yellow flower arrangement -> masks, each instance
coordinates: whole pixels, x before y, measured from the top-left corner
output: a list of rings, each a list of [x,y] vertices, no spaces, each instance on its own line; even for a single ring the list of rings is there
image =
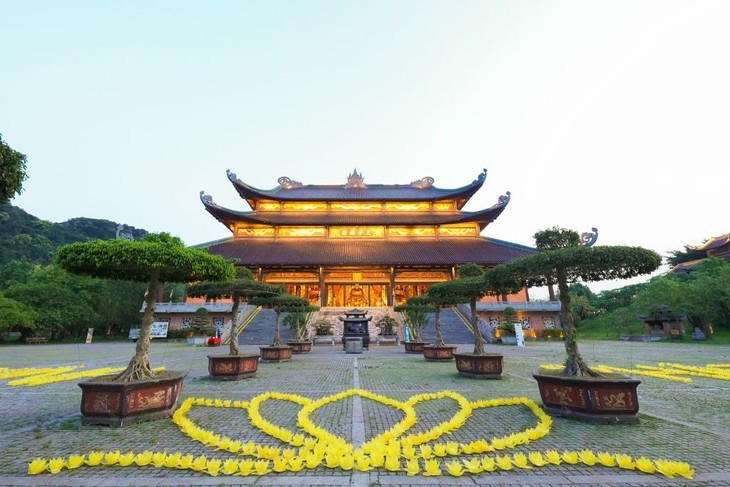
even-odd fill
[[[564,463],[604,466],[612,468],[635,469],[648,474],[660,473],[670,478],[678,475],[690,479],[694,472],[688,464],[666,460],[634,459],[626,454],[596,453],[587,449],[559,453],[555,450],[519,452],[512,455],[478,456],[483,453],[505,450],[530,443],[550,433],[552,420],[535,402],[523,397],[470,401],[452,390],[415,395],[403,402],[360,389],[352,389],[315,400],[293,394],[265,392],[247,402],[207,398],[187,398],[172,416],[172,421],[190,438],[211,448],[249,457],[237,460],[161,451],[151,452],[92,451],[85,455],[72,455],[68,458],[35,459],[28,464],[28,474],[57,473],[65,469],[77,468],[84,464],[91,466],[150,466],[154,468],[183,469],[201,472],[211,476],[260,476],[275,472],[293,472],[321,467],[363,471],[379,468],[394,472],[404,472],[408,475],[438,476],[443,474],[442,465],[448,474],[455,477],[499,470],[528,469]],[[356,448],[344,439],[317,425],[310,417],[320,407],[356,395],[403,411],[403,418],[391,428]],[[522,406],[532,412],[537,420],[535,426],[502,437],[478,439],[469,443],[460,443],[453,441],[434,443],[443,435],[457,430],[466,423],[475,409],[502,406]],[[230,438],[199,427],[186,415],[194,407],[207,407],[245,409],[251,425],[288,446],[283,448]],[[408,434],[409,429],[417,422],[415,407],[419,402],[445,398],[453,399],[458,405],[458,410],[451,419],[418,434]],[[262,417],[260,410],[267,400],[288,401],[301,406],[296,424],[305,433],[295,432],[274,424]],[[453,458],[443,462],[434,457]],[[458,458],[468,454],[472,458]]]

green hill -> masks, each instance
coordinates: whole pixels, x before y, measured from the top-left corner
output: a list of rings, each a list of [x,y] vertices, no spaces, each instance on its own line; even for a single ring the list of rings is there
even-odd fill
[[[0,265],[4,265],[13,260],[28,260],[32,262],[45,265],[51,262],[55,250],[60,246],[69,243],[97,239],[111,239],[117,237],[117,229],[120,224],[107,220],[84,218],[74,218],[62,223],[55,223],[40,219],[15,206],[5,204],[0,206]],[[147,231],[124,225],[122,232],[128,234],[135,239],[140,239]]]

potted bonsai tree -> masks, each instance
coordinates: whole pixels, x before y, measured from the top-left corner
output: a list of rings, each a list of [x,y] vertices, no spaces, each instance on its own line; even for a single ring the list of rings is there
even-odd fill
[[[560,316],[563,328],[566,357],[564,368],[555,375],[541,369],[533,374],[538,383],[543,403],[548,411],[557,414],[599,422],[634,422],[639,408],[636,389],[640,381],[621,378],[602,376],[588,367],[578,350],[575,327],[573,321],[568,284],[572,282],[588,282],[609,279],[622,279],[652,272],[661,264],[661,258],[656,252],[639,247],[617,246],[591,247],[583,244],[577,232],[557,227],[535,233],[537,253],[496,266],[484,275],[488,289],[504,291],[525,286],[540,286],[557,284],[561,306]],[[591,243],[595,241],[588,233],[583,238]]]
[[[478,264],[468,263],[459,267],[459,278],[454,280],[435,284],[428,291],[429,298],[437,302],[461,303],[468,302],[470,307],[471,316],[468,325],[474,336],[474,349],[472,353],[455,353],[457,371],[461,376],[480,379],[501,379],[503,355],[495,353],[487,353],[485,349],[485,341],[479,326],[476,308],[476,301],[489,292],[483,279],[483,270]]]
[[[195,315],[190,326],[190,331],[191,335],[188,337],[187,344],[194,346],[201,346],[205,345],[208,338],[213,335],[214,331],[210,323],[209,312],[205,307],[200,307],[195,311]]]
[[[215,299],[230,298],[232,302],[231,314],[232,313],[230,338],[228,355],[208,355],[208,370],[211,378],[218,380],[237,380],[254,376],[258,367],[259,354],[240,354],[239,349],[239,331],[238,315],[241,301],[256,296],[273,296],[279,294],[282,288],[265,283],[254,281],[252,273],[246,268],[237,268],[235,279],[220,282],[210,281],[201,282],[187,287],[187,295],[193,297],[204,297],[208,299]]]
[[[145,309],[135,354],[124,371],[115,376],[102,377],[81,383],[83,424],[99,424],[122,426],[144,419],[156,419],[170,416],[180,395],[185,372],[153,372],[149,362],[150,333],[158,290],[162,282],[184,282],[206,280],[224,280],[233,276],[233,265],[223,257],[210,255],[206,251],[186,248],[179,238],[163,234],[147,234],[142,241],[115,240],[78,242],[61,247],[56,254],[56,263],[70,273],[113,279],[146,282]]]
[[[517,343],[517,339],[514,324],[517,318],[517,311],[512,306],[507,306],[503,311],[503,315],[504,323],[497,327],[500,332],[500,339],[502,343],[514,345]]]
[[[423,297],[424,301],[430,305],[434,312],[435,332],[435,339],[434,343],[423,348],[423,354],[425,359],[431,361],[448,361],[453,360],[457,347],[446,345],[443,338],[440,316],[442,307],[459,304],[451,300],[452,296],[443,295],[438,298],[428,294]]]
[[[307,325],[307,314],[297,311],[288,314],[284,319],[284,324],[288,326],[292,334],[292,340],[288,341],[287,345],[292,347],[292,352],[296,354],[307,353],[311,352],[312,342],[308,340]]]
[[[377,340],[379,345],[382,342],[392,342],[397,346],[399,342],[399,338],[396,330],[399,325],[398,321],[393,317],[389,315],[385,315],[380,317],[375,324],[380,330]]]
[[[276,315],[274,340],[270,346],[260,346],[261,362],[278,362],[287,361],[291,359],[293,348],[287,345],[283,345],[281,341],[280,328],[280,316],[282,312],[291,313],[306,313],[319,309],[311,305],[307,299],[296,297],[282,291],[282,292],[274,296],[256,297],[250,300],[249,303],[255,305],[273,309]]]
[[[397,311],[405,313],[405,323],[408,327],[408,332],[406,335],[406,340],[403,342],[406,353],[413,353],[422,354],[425,346],[430,344],[421,340],[420,331],[429,323],[428,314],[429,308],[424,297],[416,296],[408,299],[405,304],[394,308]]]

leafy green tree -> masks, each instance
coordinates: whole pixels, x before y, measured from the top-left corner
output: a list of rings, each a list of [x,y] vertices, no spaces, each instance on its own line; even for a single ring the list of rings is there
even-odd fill
[[[4,297],[0,292],[0,332],[15,331],[27,332],[36,328],[37,313],[32,309],[23,303]]]
[[[213,328],[210,322],[209,311],[204,307],[199,307],[195,312],[192,322],[190,327],[194,335],[199,336],[210,336],[213,332]]]
[[[36,312],[36,329],[50,331],[53,339],[61,339],[85,334],[87,328],[99,324],[99,318],[94,307],[94,292],[99,284],[96,280],[86,277],[73,276],[57,266],[50,265],[45,267],[36,266],[30,272],[24,282],[12,282],[6,289],[6,296],[22,303]]]
[[[2,134],[0,134],[0,203],[5,203],[22,192],[22,184],[27,179],[26,168],[27,159],[25,155],[11,148],[2,138]]]
[[[432,285],[427,294],[432,301],[443,303],[449,302],[456,303],[469,303],[471,315],[469,323],[470,329],[474,336],[474,355],[485,355],[484,342],[484,338],[479,327],[476,306],[477,300],[487,294],[489,290],[484,284],[482,268],[476,264],[468,263],[459,267],[459,278],[451,281],[443,282]]]
[[[211,255],[202,250],[186,248],[179,238],[163,234],[147,234],[142,241],[117,240],[78,242],[61,247],[57,252],[56,259],[59,265],[69,272],[96,277],[148,283],[145,298],[145,308],[139,339],[136,345],[136,352],[126,369],[115,378],[120,381],[132,381],[149,379],[154,376],[149,361],[150,331],[153,320],[157,293],[161,282],[185,282],[209,280],[230,280],[234,274],[234,267],[230,262],[219,256]]]
[[[673,267],[678,265],[682,263],[705,258],[706,256],[706,252],[694,249],[689,246],[685,246],[684,250],[680,250],[670,251],[669,256],[665,257],[668,264]]]
[[[638,295],[647,286],[647,282],[625,286],[614,290],[606,290],[599,293],[591,303],[598,313],[609,312],[622,308],[630,306],[635,300]]]
[[[308,299],[293,296],[283,291],[279,294],[271,296],[257,296],[249,300],[249,304],[272,309],[276,312],[275,333],[272,347],[282,347],[280,331],[280,317],[281,313],[306,313],[317,310],[319,308],[310,305]]]
[[[558,285],[561,307],[560,311],[567,357],[563,374],[569,376],[597,376],[598,374],[589,368],[579,353],[571,308],[571,300],[568,286],[569,282],[589,282],[610,279],[621,279],[649,273],[658,268],[661,263],[661,258],[656,252],[638,247],[610,246],[587,247],[582,246],[579,234],[574,231],[557,227],[535,233],[537,253],[496,266],[485,274],[485,286],[494,292],[504,293],[512,291],[517,283],[530,287],[535,286]]]
[[[421,342],[421,330],[428,325],[429,321],[428,313],[434,309],[429,304],[425,296],[415,296],[407,299],[405,304],[394,307],[395,311],[401,312],[405,313],[405,322],[408,326],[410,331],[410,342]]]
[[[193,297],[206,297],[206,299],[215,299],[228,298],[232,299],[232,324],[229,348],[230,355],[239,355],[238,339],[239,333],[237,320],[239,307],[242,300],[257,296],[263,297],[278,295],[282,288],[265,283],[254,281],[251,271],[246,268],[237,268],[235,279],[218,282],[201,282],[188,287],[187,294]]]

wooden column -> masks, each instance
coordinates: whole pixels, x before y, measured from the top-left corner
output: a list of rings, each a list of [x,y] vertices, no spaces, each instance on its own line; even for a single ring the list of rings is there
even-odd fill
[[[390,289],[388,295],[388,301],[387,306],[395,306],[395,267],[391,265],[389,272],[390,276]]]
[[[319,307],[324,306],[326,303],[325,289],[324,280],[324,275],[322,266],[318,266],[318,275],[319,297]]]

